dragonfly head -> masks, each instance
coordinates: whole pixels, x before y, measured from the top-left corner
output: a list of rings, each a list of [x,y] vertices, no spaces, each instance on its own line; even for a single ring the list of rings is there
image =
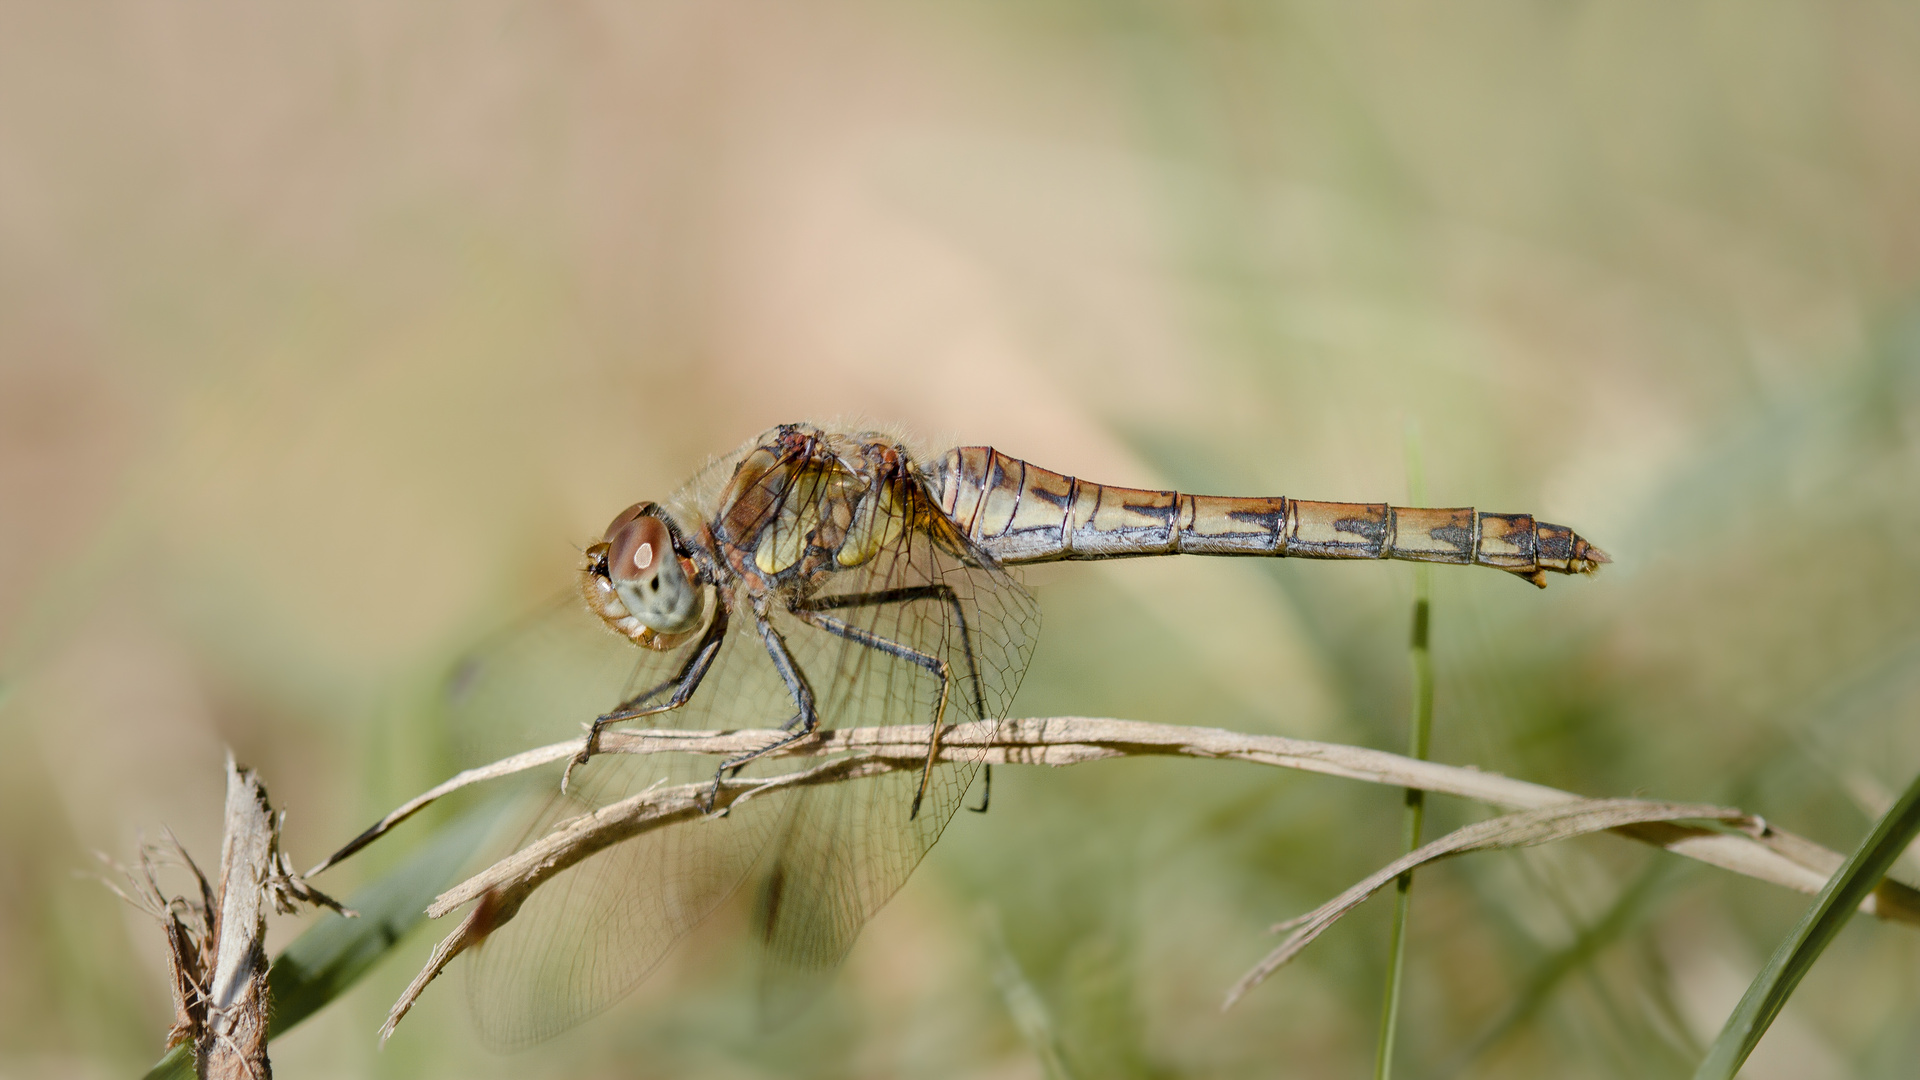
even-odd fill
[[[616,630],[640,644],[657,649],[671,648],[700,625],[705,607],[704,589],[695,564],[681,551],[671,521],[657,504],[643,503],[627,508],[610,523],[602,540],[588,548],[581,574],[581,589],[588,606]]]

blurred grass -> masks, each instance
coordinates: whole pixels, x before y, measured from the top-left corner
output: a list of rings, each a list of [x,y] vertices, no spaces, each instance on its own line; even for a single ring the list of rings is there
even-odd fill
[[[445,773],[458,751],[423,692],[453,656],[566,584],[578,540],[774,421],[842,416],[895,422],[937,445],[983,441],[1077,475],[1201,491],[1388,499],[1403,483],[1396,432],[1419,425],[1433,503],[1531,511],[1582,530],[1619,560],[1596,578],[1535,591],[1486,572],[1435,573],[1436,756],[1587,792],[1735,803],[1848,850],[1920,764],[1920,568],[1908,551],[1920,528],[1920,72],[1920,20],[1906,5],[1462,5],[1421,13],[1375,6],[1047,2],[912,7],[841,1],[792,12],[682,3],[145,10],[86,3],[0,7],[0,687],[0,1074],[124,1076],[151,1063],[168,1016],[150,928],[67,872],[166,823],[197,853],[216,851],[222,744],[263,773],[305,862]],[[1226,1017],[1217,996],[1266,946],[1265,925],[1316,905],[1398,851],[1398,793],[1187,761],[997,774],[994,812],[956,826],[867,934],[811,1030],[763,1039],[751,1030],[751,958],[723,918],[618,1010],[557,1042],[506,1060],[473,1050],[457,986],[436,986],[385,1053],[371,1034],[427,945],[416,942],[274,1047],[285,1075],[1043,1075],[995,980],[1002,960],[971,914],[990,904],[1068,1068],[1083,1075],[1356,1075],[1368,1065],[1387,957],[1387,904],[1363,909]],[[1645,888],[1654,855],[1598,840],[1435,869],[1412,908],[1397,1063],[1424,1076],[1476,1049],[1472,1076],[1685,1076],[1806,902],[1689,866]],[[1395,568],[1188,560],[1034,574],[1047,625],[1017,709],[1189,721],[1398,747],[1410,692],[1401,635],[1411,589]],[[1920,942],[1862,919],[1834,938],[1744,1074],[1898,1077],[1910,1071]],[[347,893],[387,868],[376,858],[323,885]],[[1434,828],[1464,824],[1474,809],[1434,801]]]

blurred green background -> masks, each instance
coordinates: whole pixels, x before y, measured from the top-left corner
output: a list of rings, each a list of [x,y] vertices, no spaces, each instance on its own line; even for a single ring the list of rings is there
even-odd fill
[[[263,773],[304,866],[455,766],[432,702],[451,658],[568,583],[581,544],[624,504],[670,491],[705,460],[781,420],[887,421],[944,446],[983,442],[1082,477],[1203,492],[1404,500],[1412,431],[1431,503],[1534,512],[1591,536],[1617,563],[1540,593],[1502,574],[1435,571],[1436,756],[1586,792],[1732,802],[1847,849],[1920,761],[1920,63],[1920,14],[1910,5],[1567,3],[1418,6],[1110,2],[261,4],[8,3],[0,7],[0,1070],[0,1076],[131,1076],[155,1059],[170,1016],[153,925],[74,873],[167,827],[214,862],[224,745]],[[474,1046],[457,977],[434,987],[383,1053],[373,1031],[433,939],[418,933],[352,994],[272,1047],[279,1076],[1040,1076],[1049,1054],[1080,1076],[1359,1076],[1371,1065],[1390,904],[1372,902],[1227,1015],[1220,995],[1271,943],[1264,926],[1312,907],[1399,852],[1400,792],[1219,762],[1133,761],[998,774],[993,813],[962,818],[867,933],[812,1023],[767,1039],[754,1034],[752,959],[724,915],[621,1006],[563,1038],[508,1058]],[[1414,892],[1401,1076],[1683,1076],[1806,898],[1605,838],[1440,866]],[[1411,573],[1406,566],[1189,560],[1070,566],[1031,575],[1046,624],[1015,712],[1103,714],[1404,747]],[[1920,934],[1859,919],[1817,966],[1748,1067],[1749,1077],[1909,1077],[1920,1054]],[[421,826],[317,882],[347,893],[426,835]],[[1429,836],[1481,812],[1436,801]]]

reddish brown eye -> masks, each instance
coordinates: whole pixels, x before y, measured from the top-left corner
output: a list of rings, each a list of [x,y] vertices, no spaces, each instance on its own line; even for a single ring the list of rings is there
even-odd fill
[[[663,522],[649,515],[639,515],[626,520],[617,519],[607,535],[609,576],[616,582],[627,582],[654,576],[663,557],[671,554],[671,536]]]
[[[611,545],[616,533],[642,515],[645,511],[648,504],[642,503],[636,503],[623,510],[612,520],[603,533],[603,539]]]

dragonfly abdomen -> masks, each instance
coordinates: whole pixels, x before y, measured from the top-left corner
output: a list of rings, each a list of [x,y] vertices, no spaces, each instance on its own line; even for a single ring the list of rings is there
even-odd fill
[[[1043,469],[986,447],[965,447],[950,451],[933,472],[942,507],[972,541],[1006,564],[1177,554],[1197,554],[1346,559],[1393,559],[1494,567],[1545,585],[1544,572],[1589,573],[1607,556],[1571,530],[1524,514],[1484,513],[1471,508],[1408,508],[1372,503],[1319,502],[1279,497],[1219,497],[1101,485]]]

